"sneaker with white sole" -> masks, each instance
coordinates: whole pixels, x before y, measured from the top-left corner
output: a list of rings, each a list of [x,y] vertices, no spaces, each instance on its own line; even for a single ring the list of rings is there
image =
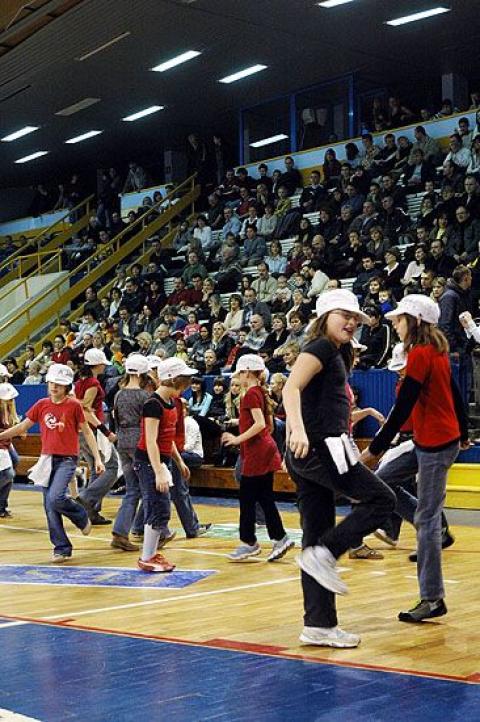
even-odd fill
[[[327,628],[311,627],[305,626],[300,635],[299,639],[303,644],[340,648],[354,648],[358,646],[360,642],[360,636],[352,633],[347,632],[338,627]]]
[[[259,555],[261,552],[261,548],[257,542],[253,545],[243,544],[237,547],[235,551],[228,555],[229,559],[236,562],[240,562],[252,557]]]
[[[273,542],[272,550],[267,559],[268,562],[273,562],[281,558],[287,554],[287,552],[295,546],[295,542],[288,537],[288,535],[286,535],[281,539]]]
[[[62,554],[60,553],[54,552],[52,558],[52,562],[56,564],[62,564],[70,560],[71,559],[71,555]]]
[[[83,529],[81,529],[81,533],[86,536],[87,536],[91,533],[92,529],[92,524],[89,518],[87,521],[87,523]]]
[[[405,612],[400,612],[398,616],[399,621],[412,623],[421,622],[426,619],[436,618],[447,614],[447,608],[443,599],[440,599],[431,601],[425,600],[420,600],[417,605],[410,610]]]
[[[398,544],[398,540],[396,540],[391,537],[382,529],[377,529],[374,533],[375,537],[391,547],[396,548]]]
[[[306,548],[296,557],[296,561],[299,567],[307,574],[314,578],[323,587],[337,594],[347,594],[348,590],[347,586],[340,578],[336,565],[336,560],[326,546],[312,546]]]
[[[175,569],[175,565],[168,562],[168,561],[164,556],[160,554],[156,554],[151,558],[145,561],[140,558],[137,563],[137,565],[143,572],[152,573],[166,573],[171,572]]]

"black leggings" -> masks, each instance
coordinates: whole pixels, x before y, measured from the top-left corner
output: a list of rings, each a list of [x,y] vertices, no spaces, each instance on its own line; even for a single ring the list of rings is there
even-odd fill
[[[285,536],[285,531],[281,518],[274,501],[273,488],[273,472],[258,476],[241,476],[240,483],[240,539],[244,544],[252,545],[256,543],[255,526],[255,508],[257,501],[265,513],[265,521],[270,539],[279,540]]]

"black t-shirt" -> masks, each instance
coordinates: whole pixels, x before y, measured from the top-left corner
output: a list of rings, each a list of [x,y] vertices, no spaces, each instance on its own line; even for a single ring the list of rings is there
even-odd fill
[[[348,433],[350,412],[350,406],[346,391],[347,375],[345,365],[339,349],[326,338],[319,338],[305,345],[301,352],[310,354],[317,358],[322,364],[322,371],[314,376],[301,394],[302,415],[307,436],[312,445],[318,443],[325,438],[331,436],[338,436],[344,433]]]

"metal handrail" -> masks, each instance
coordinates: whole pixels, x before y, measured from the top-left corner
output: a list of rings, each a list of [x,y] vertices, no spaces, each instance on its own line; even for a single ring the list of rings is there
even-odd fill
[[[25,293],[27,299],[28,297],[28,289],[27,282],[33,274],[40,270],[42,265],[40,262],[40,256],[49,256],[49,263],[55,260],[58,261],[58,272],[62,271],[62,250],[56,249],[57,250],[42,251],[17,257],[18,265],[19,276],[11,281],[18,281],[15,287],[16,289],[23,284],[25,285]],[[37,265],[30,269],[26,276],[22,276],[21,270],[22,266],[22,261],[29,261],[35,258],[37,261]],[[0,293],[0,302],[13,291],[11,288],[4,288]]]
[[[0,264],[0,276],[4,268],[6,268],[21,255],[24,254],[25,250],[30,246],[36,245],[38,250],[41,246],[41,242],[47,234],[53,232],[57,225],[64,222],[70,215],[85,206],[86,206],[86,214],[88,214],[91,200],[95,197],[93,193],[91,195],[84,199],[72,209],[67,210],[63,216],[46,228],[42,229],[38,235],[33,238],[28,240],[27,244],[23,247],[18,249]]]
[[[31,310],[49,295],[53,293],[58,293],[61,286],[74,276],[83,270],[87,270],[92,262],[100,263],[105,259],[101,257],[106,253],[118,250],[124,237],[130,233],[135,226],[139,227],[135,235],[140,232],[143,225],[143,221],[155,210],[161,206],[167,200],[174,200],[180,190],[188,188],[190,192],[194,192],[196,173],[184,181],[163,199],[152,206],[148,207],[145,213],[140,216],[133,223],[128,226],[101,248],[96,250],[88,259],[86,259],[66,276],[59,280],[58,283],[44,291],[41,295],[37,295],[30,303],[18,310],[16,314],[0,327],[0,334],[2,334],[10,325],[26,314],[27,322],[31,322]],[[164,216],[175,207],[174,203],[165,213]],[[170,216],[176,215],[172,212]]]

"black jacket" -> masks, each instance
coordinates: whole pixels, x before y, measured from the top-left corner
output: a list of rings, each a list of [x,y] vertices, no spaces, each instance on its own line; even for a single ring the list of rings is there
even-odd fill
[[[472,303],[470,290],[464,290],[452,279],[447,280],[447,288],[440,298],[439,302],[440,312],[439,326],[446,336],[449,342],[451,353],[463,353],[468,352],[471,345],[458,318],[460,314],[466,311],[472,312]]]

